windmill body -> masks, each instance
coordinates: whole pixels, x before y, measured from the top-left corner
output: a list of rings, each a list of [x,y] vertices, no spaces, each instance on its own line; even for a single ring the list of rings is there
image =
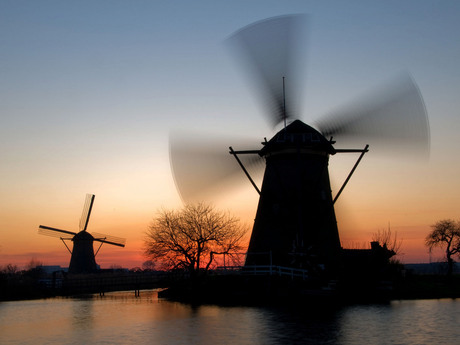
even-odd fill
[[[247,254],[246,265],[273,265],[303,268],[313,270],[326,266],[334,267],[340,252],[340,244],[329,179],[328,167],[329,155],[334,154],[335,150],[329,141],[316,130],[300,121],[296,120],[280,131],[269,141],[265,145],[259,153],[266,161],[266,165],[257,212]]]
[[[70,262],[69,267],[69,273],[89,273],[97,271],[98,267],[96,263],[93,245],[94,241],[94,237],[86,231],[81,231],[75,235],[72,239],[73,244],[73,248]]]
[[[91,194],[87,194],[80,223],[80,230],[78,233],[66,230],[59,229],[46,226],[40,225],[38,230],[39,234],[60,238],[71,254],[71,258],[68,272],[72,274],[94,273],[98,270],[98,266],[96,262],[95,258],[103,243],[123,247],[125,246],[125,239],[107,235],[91,233],[87,232],[87,228],[95,196]],[[71,251],[64,240],[71,240],[73,243],[73,247]],[[98,242],[101,244],[95,254],[94,250],[94,242]]]
[[[333,275],[339,270],[344,257],[340,242],[334,209],[334,203],[340,195],[369,146],[374,153],[389,153],[391,157],[398,155],[427,157],[430,145],[429,123],[423,99],[417,86],[410,76],[405,76],[361,100],[340,108],[315,122],[315,129],[299,120],[298,106],[304,98],[302,65],[306,62],[306,50],[301,48],[306,44],[306,17],[302,15],[287,15],[265,19],[249,25],[235,32],[228,41],[255,84],[256,94],[260,96],[269,122],[275,126],[283,122],[285,126],[270,140],[265,142],[262,149],[250,150],[234,150],[230,146],[230,152],[236,159],[235,170],[225,167],[220,155],[227,155],[216,142],[206,142],[206,135],[199,138],[194,136],[187,140],[170,139],[170,157],[176,185],[184,202],[195,202],[207,199],[210,194],[223,195],[222,188],[235,174],[240,166],[260,196],[254,224],[246,258],[246,265],[273,265],[307,269],[311,273],[317,272]],[[359,157],[339,191],[332,197],[328,168],[329,157],[337,153],[360,153]],[[265,160],[265,171],[260,190],[237,155],[250,156],[248,166],[255,167],[260,156]],[[343,145],[366,145],[364,149],[345,149],[333,147],[332,135]],[[241,141],[235,138],[235,145],[244,146]]]

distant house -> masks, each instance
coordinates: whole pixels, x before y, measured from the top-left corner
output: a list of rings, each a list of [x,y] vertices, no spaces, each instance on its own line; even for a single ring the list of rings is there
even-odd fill
[[[390,258],[397,254],[393,250],[389,250],[385,245],[381,246],[378,242],[373,241],[370,249],[343,249],[342,254],[341,273],[351,279],[359,279],[357,280],[373,278],[380,279],[384,278],[388,270]]]
[[[54,273],[55,272],[68,272],[68,268],[66,267],[62,267],[58,265],[43,265],[45,266],[40,266],[40,268],[44,274],[50,275]]]

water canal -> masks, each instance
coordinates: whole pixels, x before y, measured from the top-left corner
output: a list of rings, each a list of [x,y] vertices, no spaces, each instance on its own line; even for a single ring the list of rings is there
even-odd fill
[[[228,344],[417,344],[457,344],[460,336],[460,301],[451,299],[396,301],[386,304],[348,306],[326,311],[316,309],[285,307],[222,307],[209,305],[195,306],[159,299],[155,291],[141,291],[140,297],[135,297],[134,292],[121,292],[109,293],[104,296],[94,295],[83,298],[59,298],[25,301],[0,302],[0,344],[166,344],[199,344],[203,345]]]

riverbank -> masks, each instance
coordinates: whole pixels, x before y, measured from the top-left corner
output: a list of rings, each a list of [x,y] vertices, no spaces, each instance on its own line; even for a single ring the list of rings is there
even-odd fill
[[[60,296],[72,296],[86,294],[98,294],[102,295],[107,292],[120,291],[128,291],[132,290],[137,291],[151,289],[165,288],[173,284],[177,280],[183,280],[183,276],[164,272],[147,271],[141,272],[115,272],[103,272],[90,274],[68,275],[62,276],[54,275],[50,277],[33,277],[21,273],[0,277],[0,301],[22,300],[46,298]]]
[[[460,275],[449,277],[434,275],[412,275],[394,282],[381,282],[377,284],[355,284],[335,282],[331,282],[327,285],[322,285],[318,282],[309,282],[295,281],[280,277],[209,276],[204,279],[193,281],[188,280],[177,283],[159,293],[159,297],[183,302],[200,304],[239,305],[258,305],[294,303],[321,304],[330,304],[377,303],[395,300],[422,299],[460,298]]]
[[[450,277],[443,275],[412,275],[410,276],[395,282],[392,295],[394,299],[429,299],[452,298],[460,298],[460,275],[457,274]]]
[[[201,279],[193,280],[184,277],[148,272],[139,272],[127,274],[114,274],[90,275],[54,280],[33,279],[29,277],[19,276],[8,279],[3,279],[0,283],[0,301],[35,299],[96,293],[103,294],[110,291],[122,291],[161,288],[165,289],[158,295],[163,298],[191,303],[209,303],[225,305],[248,304],[309,303],[345,303],[376,302],[392,300],[419,299],[460,298],[460,275],[454,275],[449,278],[443,275],[420,275],[412,274],[406,277],[402,277],[392,282],[386,281],[377,283],[355,282],[321,281],[294,279],[288,277],[270,276],[222,275],[209,275]]]

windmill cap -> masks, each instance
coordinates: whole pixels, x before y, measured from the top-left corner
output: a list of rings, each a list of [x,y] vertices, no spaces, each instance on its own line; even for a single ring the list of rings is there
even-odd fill
[[[94,241],[94,237],[89,233],[86,231],[81,231],[75,235],[72,240],[73,241]]]
[[[299,120],[295,120],[276,134],[273,138],[268,141],[260,151],[261,156],[271,153],[275,151],[280,151],[288,149],[306,149],[332,154],[336,152],[330,141],[325,138],[319,131]]]

